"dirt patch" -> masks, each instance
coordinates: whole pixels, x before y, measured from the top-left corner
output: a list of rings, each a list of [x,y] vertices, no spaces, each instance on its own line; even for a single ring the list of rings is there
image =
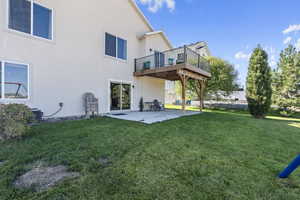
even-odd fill
[[[27,189],[32,188],[36,191],[43,191],[48,189],[54,186],[60,182],[68,178],[74,178],[79,176],[79,173],[73,172],[68,172],[66,167],[65,166],[45,167],[40,166],[35,168],[34,168],[18,178],[14,183],[14,186],[17,188],[23,189],[23,188]]]

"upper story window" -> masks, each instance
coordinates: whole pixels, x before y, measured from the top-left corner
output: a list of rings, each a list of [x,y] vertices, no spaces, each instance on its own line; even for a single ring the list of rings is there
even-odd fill
[[[8,28],[25,33],[33,35],[39,37],[47,39],[52,40],[53,35],[52,34],[53,27],[52,20],[52,14],[53,16],[52,10],[33,2],[33,0],[9,0],[8,23]]]
[[[115,36],[108,33],[105,33],[105,54],[109,56],[115,57],[120,59],[127,60],[127,41],[121,38]]]
[[[0,99],[28,99],[29,95],[28,88],[29,83],[28,76],[28,65],[21,64],[17,64],[12,62],[1,62],[0,60],[0,75],[1,73],[0,80]]]

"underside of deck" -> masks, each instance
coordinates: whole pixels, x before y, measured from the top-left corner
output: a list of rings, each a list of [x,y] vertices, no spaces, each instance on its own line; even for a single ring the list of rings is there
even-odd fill
[[[164,67],[152,69],[148,69],[140,72],[135,72],[134,75],[138,77],[148,76],[172,81],[177,81],[178,79],[181,83],[182,89],[182,110],[185,110],[186,95],[186,91],[188,82],[186,82],[190,79],[192,79],[196,81],[196,87],[194,88],[200,100],[200,110],[201,112],[204,106],[204,93],[207,82],[207,80],[211,78],[211,74],[201,69],[185,63],[182,64],[179,64],[171,66]]]
[[[199,68],[197,68],[191,65],[182,63],[184,64],[178,64],[176,65],[152,69],[145,70],[141,72],[134,72],[134,76],[140,77],[143,76],[148,76],[172,81],[181,80],[181,75],[185,75],[189,77],[190,78],[198,80],[209,79],[211,76],[211,74]]]

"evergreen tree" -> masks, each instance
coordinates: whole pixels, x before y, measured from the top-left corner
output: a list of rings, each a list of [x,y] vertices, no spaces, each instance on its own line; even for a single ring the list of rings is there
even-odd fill
[[[268,56],[266,52],[259,45],[253,52],[250,59],[247,80],[247,99],[250,113],[257,118],[262,118],[266,115],[270,108],[271,104],[272,89],[271,86],[271,70],[268,63]]]
[[[273,100],[276,105],[278,105],[284,115],[290,115],[295,109],[299,104],[299,96],[300,74],[300,53],[295,50],[297,49],[290,44],[286,49],[282,51],[280,55],[280,59],[277,71],[273,78],[273,89],[274,91]]]

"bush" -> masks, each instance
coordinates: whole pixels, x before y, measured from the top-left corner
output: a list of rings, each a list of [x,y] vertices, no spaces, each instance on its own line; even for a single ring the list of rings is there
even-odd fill
[[[34,116],[31,110],[26,105],[20,104],[6,104],[8,105],[1,104],[0,107],[0,140],[4,140],[16,138],[19,138],[25,135],[29,128],[28,124],[34,121]]]

